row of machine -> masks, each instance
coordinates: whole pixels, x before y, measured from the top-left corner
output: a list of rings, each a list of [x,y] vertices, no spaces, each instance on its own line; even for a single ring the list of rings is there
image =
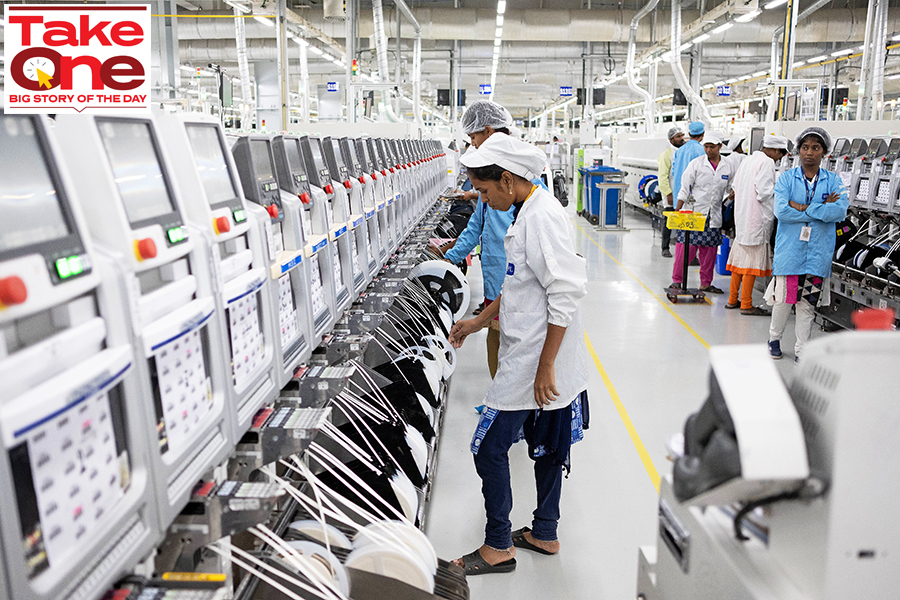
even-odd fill
[[[194,115],[41,117],[0,115],[0,424],[5,453],[0,465],[1,600],[77,600],[176,597],[252,597],[258,580],[233,576],[224,565],[240,564],[231,552],[208,546],[260,523],[278,524],[281,535],[303,502],[296,491],[340,467],[325,466],[328,455],[343,465],[354,455],[394,483],[394,518],[420,524],[430,456],[434,451],[441,394],[453,365],[446,337],[453,320],[465,311],[463,275],[423,266],[429,234],[444,218],[445,152],[439,141],[275,135],[227,136],[217,121]],[[435,560],[418,591],[462,598],[468,593],[459,576]],[[306,575],[304,597],[350,597],[350,586],[333,585],[338,564],[322,576]],[[297,459],[323,430],[342,430],[352,421],[352,434],[331,435],[343,444],[312,459]],[[403,452],[389,448],[394,468],[376,467],[387,448],[372,431],[386,435],[387,422],[405,432]],[[291,487],[283,482],[296,474],[284,465],[263,475],[264,469],[292,457],[308,474]],[[173,570],[226,572],[224,578],[180,576],[162,583],[154,578]],[[406,488],[397,483],[409,453],[417,458]],[[349,475],[340,487],[345,498],[361,496]],[[359,572],[379,572],[372,559],[357,563]],[[358,586],[351,597],[362,598],[376,584]],[[401,395],[416,406],[395,409]],[[344,398],[343,411],[332,410],[336,398]],[[134,578],[109,591],[127,573]],[[259,558],[259,544],[244,547]]]
[[[833,276],[830,283],[832,298],[831,305],[819,309],[818,320],[828,328],[852,328],[851,314],[861,307],[890,308],[894,310],[900,324],[900,220],[900,137],[874,137],[870,138],[838,138],[822,163],[821,168],[838,173],[849,195],[850,208],[847,220],[839,224],[833,266]],[[780,171],[799,165],[799,157],[792,153],[781,161]]]

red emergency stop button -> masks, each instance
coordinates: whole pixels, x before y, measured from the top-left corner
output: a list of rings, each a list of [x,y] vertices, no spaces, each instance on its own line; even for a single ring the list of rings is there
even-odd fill
[[[377,179],[377,175],[376,173],[372,173],[373,182],[374,181],[378,180]]]
[[[327,184],[323,189],[328,194],[333,194],[334,192],[333,186],[331,184]]]
[[[344,187],[349,190],[352,189],[352,185],[350,180],[349,179],[343,182]]]
[[[310,197],[308,193],[304,192],[299,196],[301,201],[305,204],[309,204],[310,202]]]
[[[8,306],[25,303],[27,297],[27,289],[23,280],[17,276],[11,276],[6,278],[0,278],[0,305]]]
[[[362,176],[361,175],[358,179],[361,184],[365,184],[365,178]]]
[[[271,218],[276,219],[278,218],[279,214],[279,210],[277,205],[276,204],[272,204],[268,206],[267,205],[266,209]]]
[[[214,219],[214,228],[217,234],[225,233],[230,231],[231,225],[229,220],[227,216],[222,216]]]
[[[392,167],[389,169],[391,173],[395,173],[395,169]]]
[[[155,242],[152,238],[145,238],[136,242],[136,253],[140,261],[155,258],[157,255],[157,250]]]
[[[383,176],[386,176],[387,174],[387,170],[383,169],[382,168],[382,172],[381,170]]]

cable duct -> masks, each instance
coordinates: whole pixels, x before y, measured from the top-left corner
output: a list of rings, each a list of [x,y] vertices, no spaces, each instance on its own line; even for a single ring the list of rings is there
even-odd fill
[[[423,126],[423,122],[421,106],[421,26],[404,0],[393,0],[400,11],[413,26],[415,34],[414,42],[413,63],[412,83],[413,87],[413,108],[416,122],[420,127]]]
[[[241,108],[241,125],[246,129],[251,121],[252,115],[252,103],[249,68],[247,54],[247,47],[245,27],[245,21],[240,10],[234,7],[235,23],[235,33],[239,75],[241,83],[241,95],[242,99]]]
[[[654,110],[655,112],[655,101],[649,92],[638,86],[635,80],[634,73],[634,61],[636,50],[636,39],[639,20],[656,8],[659,0],[650,0],[634,17],[631,22],[630,28],[626,68],[627,82],[630,89],[644,99],[645,109],[645,125],[647,133],[651,133],[655,125]]]
[[[703,100],[691,86],[681,64],[681,0],[672,0],[671,21],[671,39],[670,64],[677,82],[689,101],[699,109],[701,120],[709,125],[712,121],[708,108]]]
[[[372,0],[374,33],[379,79],[383,82],[389,81],[389,73],[387,55],[387,40],[385,34],[383,9],[382,0]],[[400,120],[395,114],[391,106],[389,95],[386,90],[382,90],[382,101],[381,105],[383,108],[380,112],[389,122],[399,122]]]

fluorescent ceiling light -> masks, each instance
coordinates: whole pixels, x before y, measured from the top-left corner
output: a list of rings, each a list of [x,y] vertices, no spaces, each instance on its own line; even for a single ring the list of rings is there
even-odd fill
[[[318,47],[311,45],[310,45],[308,49],[315,54],[319,55],[323,55],[323,51],[318,48]]]
[[[761,14],[761,10],[755,10],[757,11],[743,15],[739,17],[735,18],[735,21],[739,23],[746,23],[751,21]]]
[[[788,0],[771,0],[771,1],[767,3],[764,7],[766,9],[773,9],[785,4]]]
[[[706,33],[698,36],[692,40],[692,43],[695,44],[701,43],[705,41],[711,37],[710,34]]]
[[[840,50],[832,53],[831,56],[834,57],[845,56],[853,53],[855,51],[852,49],[843,49],[845,50]]]
[[[253,15],[253,19],[265,25],[270,27],[274,27],[275,23],[270,19],[269,18],[257,15]]]
[[[180,68],[181,70],[189,72],[194,72],[197,70],[196,69],[190,66],[186,65],[181,65]]]
[[[828,57],[825,55],[821,55],[806,60],[806,62],[811,64],[814,63],[821,62],[827,60]]]
[[[495,31],[495,37],[499,38],[502,37],[502,31],[503,33],[502,27],[497,27]]]
[[[900,40],[900,34],[896,34],[898,35],[894,35],[891,39],[893,40],[891,41],[896,41]]]
[[[865,45],[862,45],[857,48],[857,51],[861,52],[865,50]]]
[[[495,38],[494,44],[497,48],[498,47],[500,46],[502,41],[501,40],[500,38]]]
[[[499,0],[497,6],[497,14],[501,15],[505,13],[506,5],[506,0]]]
[[[753,73],[752,76],[753,77],[761,77],[767,75],[768,71],[758,71],[760,72]]]
[[[643,69],[649,67],[650,63],[646,62],[639,65],[639,69]]]
[[[900,80],[900,74],[896,74],[888,76],[887,75],[887,79],[892,80]]]
[[[734,23],[730,22],[726,22],[712,30],[711,34],[716,34],[721,33],[734,26]]]
[[[689,41],[681,46],[679,49],[680,53],[690,48],[693,44],[694,43]]]
[[[730,78],[732,79],[725,80],[725,84],[731,84],[736,82],[739,80],[736,78]]]
[[[498,14],[496,20],[496,25],[498,28],[503,26],[504,21],[504,17],[502,14]]]
[[[721,81],[719,81],[712,84],[710,85],[718,87],[719,86],[725,85],[726,82],[723,80]]]
[[[305,40],[299,37],[295,36],[293,39],[298,45],[303,46],[309,46],[309,43]]]
[[[792,68],[796,68],[805,64],[804,61],[801,60],[796,62],[791,65]]]

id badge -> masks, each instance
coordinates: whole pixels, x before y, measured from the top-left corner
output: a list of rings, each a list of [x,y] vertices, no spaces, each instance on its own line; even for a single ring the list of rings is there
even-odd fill
[[[811,226],[802,226],[800,236],[800,241],[809,242],[811,235]]]

